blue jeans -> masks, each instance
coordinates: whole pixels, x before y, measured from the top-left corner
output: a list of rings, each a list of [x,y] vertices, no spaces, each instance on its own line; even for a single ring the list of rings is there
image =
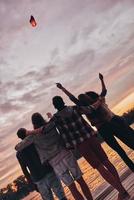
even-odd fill
[[[59,200],[60,200],[64,199],[65,195],[65,194],[60,181],[57,177],[54,172],[50,172],[52,173],[47,174],[44,178],[39,181],[34,184],[36,184],[41,195],[43,199],[44,200],[54,200],[53,193],[53,191]]]

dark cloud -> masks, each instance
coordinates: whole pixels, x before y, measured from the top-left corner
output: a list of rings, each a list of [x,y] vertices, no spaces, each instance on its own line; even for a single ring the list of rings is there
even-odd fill
[[[66,69],[66,70],[70,71],[72,73],[74,70],[77,74],[81,75],[86,73],[87,71],[88,69],[89,71],[89,67],[92,63],[94,59],[94,50],[89,49],[84,51],[83,51],[77,54],[72,56],[68,62],[67,60]]]
[[[12,102],[6,102],[2,104],[1,103],[1,108],[0,109],[1,113],[7,113],[13,111],[19,111],[21,108],[22,107],[17,105],[10,103]]]
[[[81,32],[81,35],[80,35],[82,39],[87,40],[92,32],[97,28],[96,25],[97,24],[92,23],[94,24],[91,24],[83,28]]]
[[[25,108],[26,106],[31,105],[37,104],[45,97],[43,96],[47,96],[49,91],[49,88],[54,84],[52,80],[51,80],[54,75],[58,73],[57,72],[55,66],[50,65],[52,66],[47,66],[42,68],[41,71],[30,71],[23,75],[19,77],[18,76],[18,80],[6,82],[6,83],[1,82],[0,85],[1,91],[2,89],[1,95],[1,99],[3,95],[3,103],[1,103],[1,110],[0,108],[1,114],[5,113],[5,114],[9,113],[13,111],[17,112],[18,111]],[[8,96],[8,93],[9,91],[13,93],[14,95],[17,91],[18,94],[17,95],[13,96]],[[20,92],[23,94],[19,94]],[[34,84],[37,83],[36,85]],[[34,87],[32,86],[35,85]]]
[[[22,103],[23,101],[28,102],[29,102],[33,103],[36,99],[37,98],[39,97],[37,96],[36,96],[32,94],[31,95],[32,91],[31,93],[25,93],[21,98]]]
[[[8,66],[8,62],[2,57],[0,59],[0,66]]]
[[[60,52],[58,48],[56,48],[52,50],[51,54],[51,58],[52,60],[56,58],[59,54]]]
[[[13,84],[14,86],[13,85],[14,89],[14,90],[19,91],[23,90],[25,88],[25,84],[22,82],[17,82]]]
[[[20,102],[25,102],[26,103],[33,104],[37,103],[38,104],[42,98],[46,95],[47,95],[47,92],[41,90],[43,90],[43,87],[40,88],[40,87],[36,89],[31,91],[32,92],[26,93],[21,97],[19,99]]]
[[[38,72],[36,71],[28,71],[27,73],[20,77],[21,78],[27,79],[28,78],[35,78],[38,74]]]
[[[76,31],[78,32],[74,32],[69,42],[69,46],[71,46],[77,44],[79,37],[79,35],[80,31]]]
[[[46,78],[48,77],[49,79],[52,75],[53,77],[53,75],[55,72],[57,68],[57,66],[53,65],[50,65],[43,67],[40,73],[41,80],[43,77]]]
[[[33,71],[29,71],[23,75],[17,77],[17,81],[19,81],[21,82],[21,80],[24,84],[25,86],[26,82],[27,84],[29,80],[38,81],[40,81],[44,79],[45,82],[45,79],[50,78],[51,78],[56,71],[57,67],[58,66],[52,65],[46,65],[48,66],[44,66],[40,67],[40,70]],[[37,68],[38,70],[38,67]]]

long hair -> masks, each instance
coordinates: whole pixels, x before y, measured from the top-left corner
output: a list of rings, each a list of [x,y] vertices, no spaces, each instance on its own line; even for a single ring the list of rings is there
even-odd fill
[[[41,114],[37,112],[38,113],[34,113],[31,118],[32,122],[33,125],[35,129],[40,128],[40,127],[45,125],[46,123],[46,121]]]
[[[98,100],[99,96],[100,95],[93,91],[88,91],[87,93],[86,91],[86,96],[87,94],[90,98],[92,102],[93,103]]]
[[[84,106],[89,106],[90,103],[87,95],[85,94],[80,94],[78,97],[79,100],[81,105]]]

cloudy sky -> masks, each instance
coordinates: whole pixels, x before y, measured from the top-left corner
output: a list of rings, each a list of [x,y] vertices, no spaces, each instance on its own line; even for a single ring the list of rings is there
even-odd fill
[[[51,102],[51,98],[56,94],[62,94],[55,86],[55,82],[61,82],[65,87],[69,89],[76,95],[83,91],[92,90],[100,91],[101,89],[97,74],[101,71],[104,75],[108,90],[108,94],[107,99],[109,106],[117,112],[126,110],[134,105],[134,25],[134,0],[38,0],[0,0],[0,87],[0,122],[1,126],[0,137],[0,187],[3,187],[7,182],[11,181],[21,173],[15,157],[14,145],[18,142],[16,132],[18,128],[23,127],[31,128],[30,119],[31,114],[36,111],[40,112],[45,115],[49,111],[54,112]],[[36,28],[32,28],[29,23],[30,14],[34,16],[38,23]],[[72,103],[63,95],[67,103]]]

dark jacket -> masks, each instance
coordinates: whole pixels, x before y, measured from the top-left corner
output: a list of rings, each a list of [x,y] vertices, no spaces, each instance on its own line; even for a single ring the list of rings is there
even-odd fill
[[[53,171],[52,167],[47,163],[47,164],[42,165],[36,149],[34,145],[35,144],[32,144],[30,145],[21,151],[18,151],[16,155],[17,158],[21,167],[23,172],[27,179],[32,179],[33,182],[37,182],[41,180],[41,179],[45,177],[45,175]]]

